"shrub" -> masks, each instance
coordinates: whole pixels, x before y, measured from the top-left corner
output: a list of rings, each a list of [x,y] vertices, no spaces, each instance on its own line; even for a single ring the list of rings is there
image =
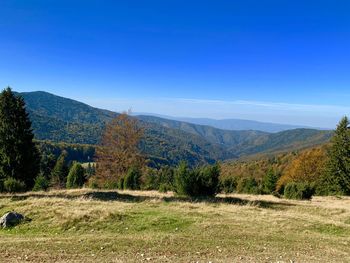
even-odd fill
[[[35,179],[35,185],[34,183],[33,191],[46,191],[49,187],[49,181],[45,176],[41,174],[42,175],[37,176]]]
[[[148,169],[148,171],[144,174],[142,188],[144,190],[158,190],[159,186],[159,178],[156,170],[152,169]]]
[[[291,182],[293,183],[289,183],[285,186],[284,193],[284,197],[290,199],[298,199],[300,200],[311,199],[315,191],[315,187],[307,183],[299,183]]]
[[[237,185],[237,179],[234,177],[228,177],[221,180],[220,188],[221,186],[221,191],[225,193],[232,193],[236,191]]]
[[[74,162],[71,168],[67,177],[66,186],[66,188],[78,188],[82,187],[85,181],[85,176],[84,178],[85,171],[81,164]]]
[[[182,195],[194,197],[215,196],[218,190],[219,179],[220,171],[218,165],[208,166],[201,168],[194,169],[192,170],[188,168],[187,164],[182,162],[179,166],[176,172],[175,181],[175,189],[177,194]]]
[[[163,183],[159,185],[158,191],[162,193],[167,193],[168,191],[172,191],[173,189],[173,187],[168,184]]]
[[[124,179],[124,189],[136,190],[140,189],[140,179],[142,175],[141,170],[136,167],[131,167],[128,171],[128,172]]]
[[[88,187],[94,189],[98,189],[99,187],[98,181],[97,181],[95,177],[90,177],[88,180]]]
[[[158,190],[161,192],[173,191],[174,189],[175,182],[174,181],[174,169],[168,166],[164,166],[166,167],[162,167],[158,172],[158,185],[159,183]]]
[[[249,177],[247,178],[241,178],[238,182],[237,187],[237,191],[238,193],[255,194],[260,194],[261,192],[258,182],[254,179],[256,178]]]
[[[122,190],[123,188],[124,190],[124,177],[122,177],[118,180],[117,187],[117,188]]]
[[[118,182],[110,180],[106,180],[103,185],[103,188],[112,190],[113,189],[117,189],[118,187]]]
[[[21,181],[17,180],[13,178],[8,178],[4,180],[4,190],[7,192],[13,193],[18,192],[24,192],[26,188],[25,183]]]

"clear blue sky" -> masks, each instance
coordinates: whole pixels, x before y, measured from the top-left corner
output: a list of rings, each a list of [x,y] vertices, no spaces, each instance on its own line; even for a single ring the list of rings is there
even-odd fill
[[[341,115],[350,114],[350,1],[275,0],[207,1],[158,0],[121,1],[29,0],[1,0],[0,7],[0,87],[10,86],[17,91],[43,90],[83,101],[95,106],[117,110],[122,110],[132,107],[134,111],[184,116],[223,118],[239,118],[327,127],[333,127]]]

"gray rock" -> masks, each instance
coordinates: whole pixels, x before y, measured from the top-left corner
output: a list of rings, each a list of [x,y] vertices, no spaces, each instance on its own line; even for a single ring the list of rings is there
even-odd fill
[[[17,225],[18,224],[24,219],[24,216],[16,212],[8,212],[0,218],[0,225],[4,228],[5,228]]]

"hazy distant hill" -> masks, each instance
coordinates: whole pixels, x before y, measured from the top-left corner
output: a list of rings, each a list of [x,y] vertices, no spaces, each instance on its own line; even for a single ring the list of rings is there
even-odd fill
[[[202,125],[211,126],[219,129],[240,131],[245,130],[253,130],[266,132],[273,133],[288,130],[302,128],[306,128],[310,129],[314,128],[301,125],[291,125],[275,123],[262,122],[249,120],[237,119],[220,119],[200,118],[178,117],[156,114],[139,113],[134,115],[153,116],[162,118],[195,124]]]
[[[241,131],[224,130],[205,125],[201,125],[151,116],[138,116],[145,128],[145,139],[140,146],[143,152],[156,161],[175,163],[185,158],[191,164],[211,162],[218,160],[232,159],[240,156],[265,152],[269,153],[294,150],[321,144],[327,141],[331,135],[331,131],[322,131],[310,129],[298,129],[275,133],[249,130]],[[24,97],[32,121],[36,138],[42,140],[49,140],[60,142],[94,144],[98,143],[105,124],[119,114],[113,112],[92,107],[83,103],[44,92],[28,92],[20,94]]]

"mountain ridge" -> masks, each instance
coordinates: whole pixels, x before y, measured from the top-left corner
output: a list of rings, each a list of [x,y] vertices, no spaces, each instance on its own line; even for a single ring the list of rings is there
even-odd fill
[[[297,125],[277,123],[243,119],[232,118],[222,119],[205,118],[185,117],[176,117],[172,116],[153,113],[133,113],[133,116],[152,116],[167,119],[201,125],[211,126],[215,128],[227,130],[234,130],[238,131],[247,130],[251,130],[267,132],[274,133],[287,130],[303,128],[307,129],[330,130],[325,128],[307,126],[303,125]]]
[[[275,133],[250,130],[236,131],[220,129],[206,125],[202,125],[150,116],[136,116],[145,128],[145,138],[140,145],[141,150],[146,154],[160,160],[166,160],[172,163],[177,163],[183,159],[187,160],[190,164],[211,163],[220,160],[234,159],[243,156],[257,153],[299,149],[324,143],[328,141],[331,135],[331,131],[321,131],[310,129],[298,129]],[[54,95],[47,92],[26,92],[19,94],[24,98],[33,126],[35,137],[40,140],[51,140],[57,142],[98,144],[105,124],[118,115],[118,113],[93,107],[78,101]]]

